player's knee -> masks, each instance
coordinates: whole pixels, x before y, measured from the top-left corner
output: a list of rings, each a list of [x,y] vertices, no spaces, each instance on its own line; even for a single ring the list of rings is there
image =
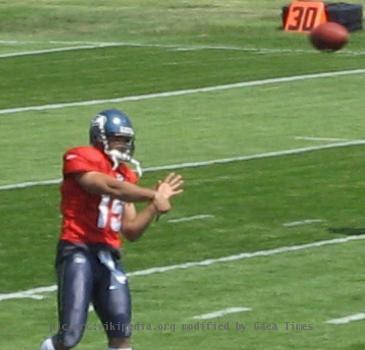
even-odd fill
[[[120,317],[118,322],[106,322],[105,325],[105,330],[108,337],[108,339],[118,339],[118,341],[122,338],[125,342],[131,335],[131,330],[130,319],[126,314],[125,318]]]

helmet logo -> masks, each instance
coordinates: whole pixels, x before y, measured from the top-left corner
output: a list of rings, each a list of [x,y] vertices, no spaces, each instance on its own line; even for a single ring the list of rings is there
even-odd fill
[[[99,115],[93,120],[92,125],[92,126],[96,126],[100,129],[98,130],[103,130],[104,126],[106,122],[106,117],[102,115]]]
[[[114,117],[112,121],[113,124],[117,125],[121,124],[121,122],[120,118],[116,117]]]

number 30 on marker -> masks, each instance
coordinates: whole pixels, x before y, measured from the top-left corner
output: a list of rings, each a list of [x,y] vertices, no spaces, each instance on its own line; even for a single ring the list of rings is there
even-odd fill
[[[285,31],[308,32],[318,25],[327,21],[325,9],[325,4],[322,2],[299,1],[295,1],[290,4],[288,13],[285,25]]]

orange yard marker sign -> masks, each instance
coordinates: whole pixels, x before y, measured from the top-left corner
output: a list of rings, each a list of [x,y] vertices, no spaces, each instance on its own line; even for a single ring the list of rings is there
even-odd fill
[[[308,32],[312,30],[315,27],[322,23],[327,22],[327,18],[325,8],[325,3],[318,1],[293,1],[289,7],[288,13],[284,29],[285,31]]]

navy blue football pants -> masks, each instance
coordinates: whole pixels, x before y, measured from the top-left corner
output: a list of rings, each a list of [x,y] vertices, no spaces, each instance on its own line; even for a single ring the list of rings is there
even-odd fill
[[[58,297],[59,329],[57,334],[53,338],[55,342],[71,348],[77,345],[87,327],[92,331],[104,330],[109,338],[129,337],[131,333],[130,325],[131,319],[131,301],[128,283],[124,272],[118,260],[107,250],[92,251],[83,249],[74,248],[58,258],[57,266],[58,284]],[[91,302],[102,324],[86,326],[89,306]]]

